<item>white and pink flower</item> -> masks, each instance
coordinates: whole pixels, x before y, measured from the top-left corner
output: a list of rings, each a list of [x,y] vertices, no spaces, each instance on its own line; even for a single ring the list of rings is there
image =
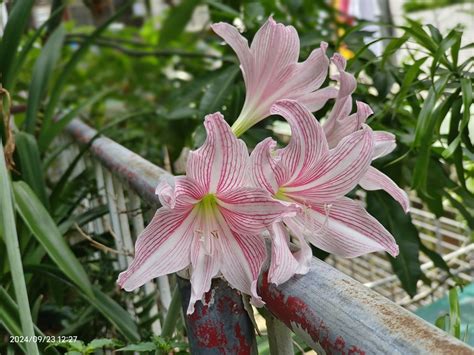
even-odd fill
[[[272,258],[269,273],[269,281],[277,284],[287,281],[294,273],[305,273],[308,268],[311,254],[305,240],[321,249],[342,257],[354,257],[371,252],[385,250],[395,257],[398,253],[398,247],[392,235],[374,218],[368,214],[359,202],[350,199],[344,196],[354,188],[368,172],[374,153],[374,134],[367,125],[343,138],[331,149],[328,144],[323,128],[307,108],[295,101],[283,100],[278,102],[271,108],[271,113],[283,116],[291,126],[292,134],[289,144],[284,148],[275,150],[276,143],[270,137],[258,144],[251,154],[253,185],[264,187],[277,199],[298,204],[303,209],[295,216],[287,216],[273,228]],[[297,238],[300,251],[293,255],[288,248],[289,235],[288,230]]]
[[[318,90],[327,78],[329,60],[326,54],[327,44],[322,42],[320,48],[314,50],[304,62],[298,63],[300,48],[300,43],[297,31],[293,26],[287,26],[275,22],[271,16],[255,35],[250,48],[247,41],[236,28],[226,23],[218,23],[211,26],[213,30],[229,44],[235,52],[240,62],[246,89],[245,103],[239,116],[232,127],[234,133],[238,136],[260,121],[270,115],[270,107],[277,101],[283,99],[293,99],[305,104],[313,111],[320,109],[330,98],[334,98],[337,92],[333,87]]]
[[[249,155],[245,143],[236,138],[220,113],[207,116],[204,123],[207,131],[207,138],[202,147],[190,153],[187,166],[187,174],[173,179],[163,179],[157,190],[162,206],[156,213],[152,221],[138,238],[135,250],[135,258],[127,270],[119,275],[118,284],[126,290],[130,291],[157,277],[179,271],[189,266],[191,274],[191,297],[187,313],[193,313],[195,301],[202,299],[204,293],[210,289],[212,278],[221,273],[231,286],[251,296],[254,305],[263,305],[257,293],[257,279],[266,257],[265,242],[260,233],[277,221],[296,214],[298,208],[290,203],[277,201],[264,189],[246,186],[249,166]]]

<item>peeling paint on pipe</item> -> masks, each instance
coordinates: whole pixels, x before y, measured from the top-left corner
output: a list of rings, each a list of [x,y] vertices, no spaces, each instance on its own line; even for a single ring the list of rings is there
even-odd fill
[[[212,355],[215,354],[235,354],[241,355],[256,354],[256,344],[253,325],[244,307],[240,294],[234,290],[223,279],[214,279],[212,285],[211,290],[204,297],[204,302],[198,301],[195,306],[195,312],[191,315],[185,316],[186,327],[188,332],[188,337],[190,345],[190,350],[192,354]],[[189,280],[178,277],[178,281],[182,297],[183,312],[185,315],[189,302],[191,289]]]

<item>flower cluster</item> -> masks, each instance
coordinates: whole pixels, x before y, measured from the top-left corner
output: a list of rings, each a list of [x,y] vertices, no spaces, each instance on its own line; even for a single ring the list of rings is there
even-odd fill
[[[385,250],[393,256],[398,255],[398,246],[390,233],[357,202],[344,196],[358,185],[367,190],[385,190],[407,210],[409,206],[406,194],[390,178],[371,166],[372,161],[391,152],[395,147],[395,137],[388,132],[374,131],[364,123],[372,111],[366,103],[356,102],[356,113],[351,113],[353,105],[352,94],[357,87],[354,76],[345,71],[346,61],[337,53],[329,60],[324,42],[305,61],[299,64],[299,39],[295,28],[276,23],[271,17],[257,33],[250,46],[234,27],[225,23],[214,24],[211,28],[231,46],[239,58],[246,87],[246,99],[241,113],[231,129],[219,112],[205,117],[207,139],[200,148],[190,153],[185,176],[163,178],[156,189],[162,205],[136,242],[135,258],[128,269],[120,274],[118,283],[129,292],[156,277],[189,268],[191,276],[191,297],[187,313],[193,313],[195,304],[210,289],[212,278],[222,275],[231,286],[250,296],[253,304],[260,307],[263,303],[257,292],[257,281],[266,257],[265,235],[271,235],[271,250],[268,280],[276,285],[285,282],[295,274],[303,274],[308,271],[312,253],[308,242],[326,251],[345,257],[355,257],[369,252]],[[250,155],[244,142],[237,137],[268,115],[280,115],[289,122],[292,134],[287,147],[278,149],[274,140],[267,138],[257,145]],[[312,114],[334,98],[334,104],[327,120],[321,125]],[[320,88],[327,78],[330,62],[334,63],[339,73],[331,77],[339,85]],[[290,233],[293,237],[296,250],[290,250]]]

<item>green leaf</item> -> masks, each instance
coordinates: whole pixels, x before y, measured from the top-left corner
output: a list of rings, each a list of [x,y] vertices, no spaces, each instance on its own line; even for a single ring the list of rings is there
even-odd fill
[[[28,98],[25,122],[25,130],[30,133],[34,133],[39,106],[48,86],[50,80],[55,66],[60,57],[61,51],[65,36],[65,30],[64,26],[59,26],[49,38],[35,63],[28,92]]]
[[[18,336],[23,335],[20,323],[18,319],[18,308],[5,289],[0,285],[0,322],[11,335]],[[27,353],[26,344],[24,343],[16,343],[22,349],[25,354]]]
[[[25,182],[29,185],[42,202],[44,206],[48,208],[48,199],[46,191],[46,187],[43,175],[43,172],[39,150],[34,136],[28,133],[20,131],[16,133],[15,137],[16,139],[16,145],[20,160],[22,177]]]
[[[39,141],[39,145],[40,149],[44,152],[48,147],[53,140],[64,128],[70,122],[79,115],[80,112],[90,106],[101,100],[112,91],[115,89],[113,88],[108,88],[104,90],[97,93],[91,97],[77,104],[75,107],[62,117],[60,119],[56,120],[54,124],[43,128],[40,133]]]
[[[456,287],[449,290],[449,310],[450,328],[449,330],[450,334],[454,336],[459,339],[461,338],[461,330],[460,332],[461,322],[460,309],[458,295]]]
[[[101,338],[99,339],[95,339],[90,342],[86,347],[86,352],[93,352],[94,350],[101,349],[105,347],[112,348],[114,348],[121,345],[121,344],[118,340],[114,339]]]
[[[71,250],[47,211],[27,184],[21,181],[14,183],[14,192],[16,203],[16,207],[23,220],[31,232],[37,239],[45,249],[48,254],[60,269],[86,294],[91,297],[94,297],[90,282],[84,269]]]
[[[4,83],[5,88],[11,92],[13,91],[17,76],[21,69],[36,41],[42,34],[44,30],[48,25],[51,21],[52,17],[61,12],[64,8],[64,3],[60,8],[56,9],[51,15],[49,19],[42,24],[30,37],[26,42],[22,45],[21,50],[15,60]]]
[[[34,328],[30,309],[21,256],[13,206],[13,198],[10,177],[6,166],[3,147],[1,139],[0,140],[0,230],[6,249],[9,263],[11,276],[14,288],[16,300],[19,306],[19,310],[22,333],[25,336],[34,336]],[[36,343],[32,342],[28,342],[26,346],[28,353],[35,354],[39,354]]]
[[[233,83],[236,76],[239,71],[239,67],[234,65],[224,70],[212,79],[208,85],[205,90],[206,90],[200,102],[199,110],[203,115],[211,113],[221,110],[221,106],[228,95],[232,87],[232,83]]]
[[[76,50],[59,75],[52,89],[51,88],[50,98],[47,105],[44,120],[44,127],[48,127],[52,122],[55,111],[58,104],[65,85],[69,76],[73,71],[75,67],[86,53],[89,48],[94,42],[109,25],[123,14],[130,6],[133,2],[133,0],[128,0],[123,6],[118,9],[118,11],[99,27],[89,36],[82,42],[78,50]]]
[[[148,352],[157,350],[155,343],[151,342],[142,342],[144,343],[132,344],[119,349],[115,350],[116,352],[129,351],[144,352]]]
[[[387,194],[381,191],[367,192],[367,210],[372,215],[393,235],[399,245],[400,253],[396,258],[389,259],[395,272],[399,278],[405,291],[411,296],[415,296],[417,289],[417,283],[422,274],[419,258],[419,238],[417,229],[412,223],[410,215],[404,213],[403,208]]]
[[[175,7],[171,8],[166,18],[160,31],[160,34],[158,46],[163,47],[173,40],[179,37],[184,30],[186,26],[191,18],[195,8],[200,4],[201,0],[183,0],[180,4]]]
[[[21,35],[29,24],[29,20],[32,7],[34,3],[34,0],[24,0],[15,2],[8,19],[0,45],[0,80],[5,83],[10,81],[10,72],[12,69],[19,44],[21,40]]]
[[[447,314],[443,314],[437,318],[435,322],[435,326],[445,331],[447,331],[449,330],[448,325],[449,321],[448,323],[449,315]]]
[[[459,126],[461,119],[461,115],[462,99],[458,98],[453,104],[451,110],[451,114],[449,130],[448,137],[448,145],[454,141],[458,135],[459,131]],[[464,174],[463,157],[462,147],[458,145],[455,149],[452,155],[456,171],[459,181],[463,187],[467,189],[466,186],[466,182]],[[446,150],[443,152],[443,156],[446,160],[448,158],[448,154],[444,154]]]
[[[471,79],[467,78],[461,78],[461,85],[463,104],[463,116],[457,137],[449,144],[448,148],[443,153],[443,157],[446,158],[450,157],[455,151],[461,141],[463,131],[465,130],[469,122],[470,118],[470,110],[473,98],[472,95],[472,84]]]
[[[399,38],[392,39],[388,44],[384,50],[382,57],[381,66],[383,69],[386,63],[397,50],[409,39],[409,34],[405,32],[403,36]]]
[[[395,106],[398,106],[405,98],[408,90],[412,89],[411,84],[412,86],[413,81],[417,78],[420,72],[420,68],[428,57],[424,57],[415,61],[406,72],[402,83],[400,86],[400,90],[396,97],[395,102]]]

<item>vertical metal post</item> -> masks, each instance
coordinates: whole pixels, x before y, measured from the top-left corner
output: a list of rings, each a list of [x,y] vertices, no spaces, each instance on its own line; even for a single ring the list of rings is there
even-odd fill
[[[194,355],[235,354],[256,354],[257,350],[253,325],[244,307],[240,293],[233,289],[222,279],[213,280],[211,289],[204,297],[204,303],[199,301],[195,304],[195,312],[191,315],[186,315],[185,319],[190,347],[190,352]],[[189,281],[178,276],[178,282],[181,294],[183,312],[186,313],[190,297],[191,290]]]

